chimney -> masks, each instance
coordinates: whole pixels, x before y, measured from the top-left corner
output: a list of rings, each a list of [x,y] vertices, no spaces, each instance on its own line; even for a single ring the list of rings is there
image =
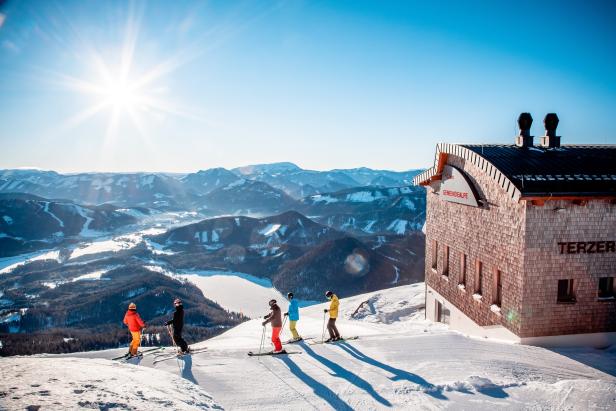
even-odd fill
[[[559,119],[556,113],[549,113],[544,117],[545,135],[540,138],[540,145],[545,148],[553,148],[560,147],[560,141],[561,137],[556,135],[556,129],[559,123]]]
[[[525,112],[520,114],[517,121],[520,131],[519,135],[515,137],[515,142],[516,146],[523,148],[533,147],[533,136],[530,135],[530,130],[533,120],[531,114]]]

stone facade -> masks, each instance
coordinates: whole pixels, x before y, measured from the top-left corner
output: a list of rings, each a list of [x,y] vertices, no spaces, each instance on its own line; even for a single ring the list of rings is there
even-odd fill
[[[521,338],[616,331],[616,304],[614,300],[601,300],[597,297],[599,277],[616,277],[616,253],[562,253],[558,242],[616,241],[616,204],[607,200],[592,200],[587,202],[549,201],[539,206],[527,200],[512,198],[511,191],[496,177],[498,170],[487,172],[485,164],[449,153],[445,164],[458,168],[468,177],[478,191],[478,197],[483,200],[481,207],[472,207],[443,200],[437,193],[440,180],[433,181],[427,187],[426,242],[426,284],[480,326],[502,326]],[[572,303],[557,303],[558,283],[560,279],[573,279],[576,302]],[[499,270],[502,287],[500,303],[496,295],[496,274]],[[477,282],[479,263],[482,271],[481,287]],[[465,279],[462,264],[465,258]]]

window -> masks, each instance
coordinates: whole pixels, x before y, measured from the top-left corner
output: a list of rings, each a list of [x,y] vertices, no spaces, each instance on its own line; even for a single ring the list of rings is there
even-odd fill
[[[438,242],[435,240],[432,241],[432,246],[431,265],[432,269],[436,270],[437,269],[438,251]]]
[[[598,298],[615,298],[614,285],[614,277],[599,277],[599,281]]]
[[[570,303],[575,302],[575,298],[574,291],[573,287],[574,281],[573,279],[563,279],[558,281],[558,291],[557,302]]]
[[[465,286],[466,284],[466,262],[467,258],[466,254],[462,253],[461,252],[460,259],[460,271],[459,284]]]
[[[476,261],[475,282],[475,288],[474,290],[475,294],[482,295],[482,291],[483,271],[483,265],[481,261],[477,260]]]
[[[444,276],[448,276],[449,274],[449,258],[450,250],[449,246],[445,245],[444,254],[444,258],[443,271],[442,273]]]
[[[501,304],[502,292],[502,284],[501,271],[495,268],[494,273],[494,289],[493,304],[499,306],[499,308]]]

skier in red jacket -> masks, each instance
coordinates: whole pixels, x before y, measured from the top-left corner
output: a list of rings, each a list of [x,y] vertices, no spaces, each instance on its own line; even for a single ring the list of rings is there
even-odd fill
[[[140,345],[141,339],[141,334],[146,325],[137,312],[136,309],[137,308],[135,303],[130,303],[127,311],[124,318],[123,323],[128,326],[130,332],[132,336],[132,339],[129,350],[129,354],[132,356],[136,356],[138,353],[138,349]]]

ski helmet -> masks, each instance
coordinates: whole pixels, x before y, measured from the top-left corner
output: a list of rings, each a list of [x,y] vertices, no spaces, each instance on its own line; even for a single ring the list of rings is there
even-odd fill
[[[325,296],[328,297],[328,298],[333,296],[333,292],[328,290],[327,292],[326,290]]]
[[[288,298],[291,299],[295,296],[294,295],[292,292],[289,292],[287,295]]]
[[[270,307],[277,303],[278,302],[274,299],[273,299],[269,301],[269,305]]]
[[[135,303],[131,302],[128,307],[129,310],[136,310],[137,307]]]
[[[182,305],[182,300],[178,298],[177,297],[174,301],[174,305]]]

